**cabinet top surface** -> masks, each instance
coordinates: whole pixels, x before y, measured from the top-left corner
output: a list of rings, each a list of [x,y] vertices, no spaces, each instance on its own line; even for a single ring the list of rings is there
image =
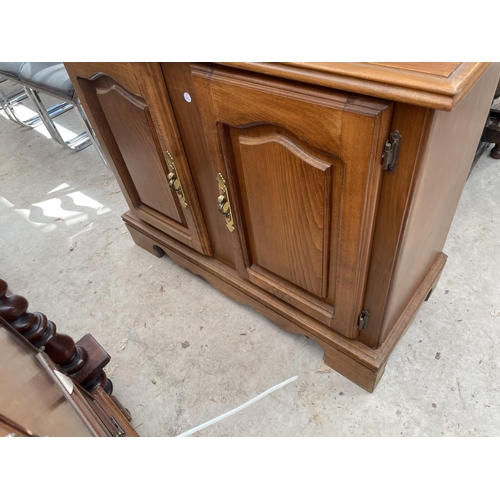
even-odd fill
[[[264,63],[260,62],[227,62],[222,64],[252,71],[357,93],[437,109],[450,111],[456,106],[478,80],[491,63],[481,62],[382,62],[361,63],[307,62]]]

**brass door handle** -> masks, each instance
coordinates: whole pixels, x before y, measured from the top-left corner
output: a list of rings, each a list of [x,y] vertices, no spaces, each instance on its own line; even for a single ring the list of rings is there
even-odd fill
[[[168,184],[170,188],[171,189],[177,193],[178,193],[182,191],[182,186],[181,188],[180,182],[175,174],[171,172],[171,173],[168,174],[167,178],[169,182],[168,183]]]
[[[169,188],[173,190],[176,193],[180,203],[183,208],[187,208],[188,204],[180,181],[178,177],[176,169],[174,160],[170,152],[166,150],[165,157],[169,171],[167,177]]]
[[[217,179],[219,191],[219,195],[217,200],[218,204],[218,211],[225,217],[226,221],[226,226],[230,232],[234,232],[234,226],[229,197],[225,180],[222,175],[218,172]]]
[[[226,217],[226,218],[230,216],[230,209],[229,204],[227,199],[224,195],[220,195],[218,198],[218,211]]]

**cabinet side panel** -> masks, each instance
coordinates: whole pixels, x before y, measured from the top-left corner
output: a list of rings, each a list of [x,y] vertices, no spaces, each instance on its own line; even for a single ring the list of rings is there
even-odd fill
[[[367,328],[360,332],[358,340],[373,348],[377,347],[392,275],[403,229],[404,218],[408,208],[408,198],[412,183],[419,149],[423,141],[423,131],[426,124],[426,120],[431,118],[434,111],[406,104],[396,103],[394,109],[391,131],[398,130],[401,134],[401,149],[396,173],[391,174],[384,171],[377,213],[373,244],[370,259],[368,279],[363,308],[370,312],[370,318]]]
[[[398,257],[394,271],[381,333],[382,342],[405,308],[414,293],[442,251],[464,186],[468,175],[500,74],[500,64],[492,64],[478,83],[452,112],[436,111],[430,127],[428,141],[419,158],[413,190]]]

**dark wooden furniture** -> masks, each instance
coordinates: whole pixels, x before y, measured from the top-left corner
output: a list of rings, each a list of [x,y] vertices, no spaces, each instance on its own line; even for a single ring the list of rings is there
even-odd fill
[[[82,428],[81,419],[94,435],[133,436],[137,435],[128,422],[132,420],[129,412],[112,393],[113,386],[103,370],[111,358],[90,333],[75,343],[70,336],[57,332],[55,324],[40,312],[28,313],[28,302],[24,297],[10,293],[6,281],[0,278],[0,366],[2,370],[0,377],[0,427],[8,428],[17,423],[17,430],[41,428],[51,431],[47,435],[86,435],[70,433]],[[61,380],[67,377],[75,395],[59,390],[62,386],[54,372],[59,372]],[[53,412],[66,397],[68,402],[61,418],[60,412]],[[40,405],[40,413],[34,412],[31,407],[34,400]],[[71,408],[80,415],[80,421],[73,414]],[[77,426],[64,423],[67,418]],[[45,375],[37,375],[41,370]],[[41,423],[38,417],[43,417]]]
[[[318,342],[325,351],[325,363],[371,392],[382,375],[390,353],[437,282],[446,260],[442,249],[483,128],[500,71],[499,64],[475,63],[65,63],[70,76],[129,205],[123,218],[135,242],[159,257],[165,253],[236,300],[252,306],[289,331],[304,334]]]
[[[100,386],[89,392],[65,375],[46,353],[37,349],[2,318],[0,318],[0,436],[31,437],[41,436],[58,437],[131,437],[137,435],[120,409]]]
[[[42,313],[38,312],[32,313],[28,312],[28,301],[22,296],[9,293],[7,281],[0,279],[0,316],[37,348],[43,348],[53,362],[59,365],[62,371],[71,377],[88,390],[92,390],[101,385],[109,395],[112,391],[112,383],[107,378],[103,368],[110,362],[110,356],[100,345],[91,334],[87,334],[75,344],[74,340],[69,336],[57,332],[56,325]]]
[[[491,109],[489,116],[489,122],[484,131],[482,137],[483,141],[489,144],[494,144],[494,147],[491,149],[490,154],[494,159],[500,159],[500,110],[495,109]]]
[[[490,152],[491,156],[496,159],[500,159],[500,109],[496,109],[492,107],[490,110],[486,126],[481,137],[481,141],[488,144],[494,144],[494,146]],[[499,80],[494,96],[495,100],[500,98],[500,80]]]

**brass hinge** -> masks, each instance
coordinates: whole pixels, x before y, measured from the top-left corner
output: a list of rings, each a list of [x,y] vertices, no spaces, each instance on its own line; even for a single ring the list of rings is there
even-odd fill
[[[365,310],[363,310],[360,315],[358,325],[359,330],[363,330],[367,328],[369,319],[369,312]]]
[[[397,129],[395,132],[391,133],[388,139],[385,144],[384,153],[382,157],[383,161],[382,166],[383,170],[388,171],[388,173],[392,173],[395,171],[398,162],[401,143],[401,135]]]

